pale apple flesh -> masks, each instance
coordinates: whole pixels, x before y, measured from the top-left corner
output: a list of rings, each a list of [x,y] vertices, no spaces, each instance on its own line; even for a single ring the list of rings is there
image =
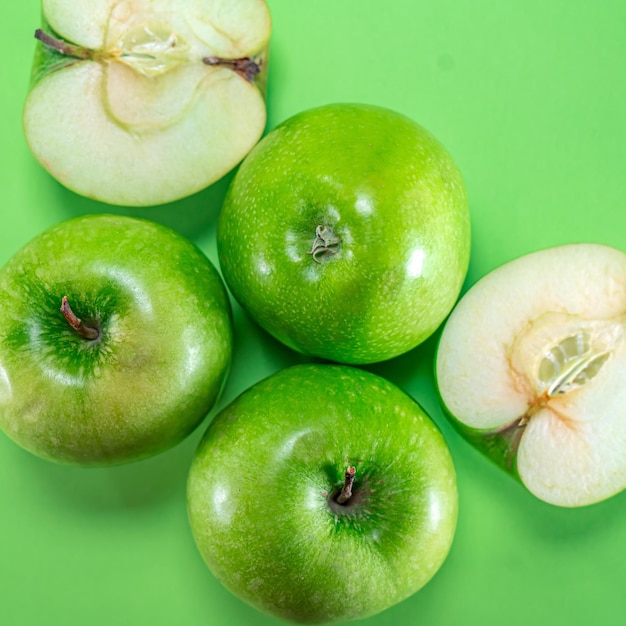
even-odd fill
[[[267,49],[271,26],[268,8],[263,0],[200,0],[190,1],[106,0],[43,0],[44,27],[36,34],[40,42],[33,72],[33,84],[24,108],[24,130],[31,150],[44,167],[63,184],[81,194],[116,205],[154,205],[181,198],[212,184],[236,165],[261,137],[266,121],[264,91],[267,69]]]
[[[449,319],[440,340],[436,369],[441,400],[460,432],[496,462],[517,476],[533,494],[550,503],[563,506],[581,506],[600,501],[626,488],[626,344],[624,340],[626,319],[626,255],[612,248],[594,244],[577,244],[536,252],[506,264],[481,280],[465,295]]]

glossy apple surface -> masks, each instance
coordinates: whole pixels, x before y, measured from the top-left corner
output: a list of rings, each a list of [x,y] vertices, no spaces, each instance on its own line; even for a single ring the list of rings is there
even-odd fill
[[[386,380],[358,369],[336,365],[299,365],[279,372],[250,388],[219,414],[210,425],[198,449],[191,468],[188,485],[189,516],[195,540],[208,566],[225,586],[253,606],[284,619],[306,623],[347,621],[372,615],[408,597],[422,587],[440,567],[449,551],[455,528],[457,512],[456,478],[450,454],[439,430],[412,399]],[[351,495],[342,505],[337,500],[345,484],[346,470],[355,468]]]
[[[447,321],[440,340],[436,366],[438,389],[445,409],[459,431],[482,452],[521,481],[537,497],[552,504],[569,507],[590,505],[626,489],[626,386],[626,253],[600,244],[571,244],[538,251],[511,261],[483,277],[463,297]]]
[[[457,167],[440,143],[420,126],[400,114],[373,106],[336,104],[301,113],[283,123],[260,142],[242,164],[230,188],[218,224],[218,250],[224,278],[238,301],[262,327],[288,346],[303,353],[345,363],[377,362],[402,354],[425,340],[441,323],[456,301],[469,263],[469,218],[465,189]]]
[[[230,308],[220,276],[202,252],[178,233],[151,222],[116,216],[87,216],[63,222],[42,233],[23,248],[0,271],[0,426],[11,439],[35,454],[56,461],[88,465],[101,465],[134,460],[155,454],[177,443],[196,427],[216,401],[230,366],[232,339]],[[69,323],[60,308],[65,297],[73,315],[92,331],[90,337]]]

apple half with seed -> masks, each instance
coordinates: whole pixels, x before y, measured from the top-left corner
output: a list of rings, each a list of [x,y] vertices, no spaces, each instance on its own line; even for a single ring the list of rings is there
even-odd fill
[[[207,187],[231,170],[258,141],[266,125],[265,92],[268,44],[271,27],[269,11],[263,0],[43,0],[43,27],[35,32],[38,40],[30,91],[25,104],[23,123],[27,141],[35,157],[60,182],[77,193],[112,204],[142,206],[159,204],[179,199]]]
[[[510,262],[484,277],[466,294],[450,316],[441,338],[435,367],[441,400],[461,433],[480,450],[519,479],[537,497],[552,504],[571,507],[592,504],[622,491],[626,486],[626,355],[626,255],[617,249],[595,244],[574,244],[539,251]]]

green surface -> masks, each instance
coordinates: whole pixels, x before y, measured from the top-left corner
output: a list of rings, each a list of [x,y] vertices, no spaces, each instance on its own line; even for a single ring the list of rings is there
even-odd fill
[[[303,109],[335,101],[359,101],[394,108],[424,125],[446,145],[465,176],[472,214],[473,250],[466,287],[503,262],[527,252],[563,242],[594,241],[626,249],[626,4],[623,0],[575,1],[458,0],[374,2],[370,0],[269,0],[274,19],[269,86],[269,128]],[[185,512],[185,477],[201,429],[175,450],[140,464],[105,470],[84,470],[54,465],[31,456],[0,434],[0,623],[9,625],[84,626],[146,624],[158,626],[268,626],[279,623],[236,600],[210,575],[193,543]],[[451,446],[458,473],[460,501],[459,529],[449,558],[437,576],[419,594],[363,624],[378,626],[400,623],[433,626],[612,625],[624,624],[626,565],[626,493],[584,510],[561,510],[540,502],[466,444],[444,421],[433,390],[432,363],[436,340],[431,338],[425,345],[387,364],[368,368],[391,379],[418,399],[440,425]],[[27,90],[39,11],[37,0],[25,0],[5,6],[4,35],[5,60],[0,68],[0,138],[2,142],[0,256],[2,263],[43,228],[67,217],[111,209],[70,193],[49,177],[28,152],[21,130],[21,108]],[[234,367],[220,405],[263,376],[302,359],[258,330],[237,308]],[[216,263],[215,222],[227,180],[177,204],[153,209],[114,211],[154,218],[192,237]]]

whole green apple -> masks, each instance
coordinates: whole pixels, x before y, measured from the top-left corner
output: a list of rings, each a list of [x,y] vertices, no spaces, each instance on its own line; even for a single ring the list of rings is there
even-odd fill
[[[279,372],[252,387],[221,412],[210,425],[196,453],[188,480],[188,510],[194,538],[211,571],[236,595],[261,610],[287,620],[310,623],[345,621],[370,616],[412,595],[432,577],[444,561],[453,539],[457,514],[456,479],[452,461],[443,437],[421,408],[401,390],[378,376],[345,365],[298,365]]]
[[[369,363],[388,359],[412,349],[435,331],[455,304],[468,266],[470,242],[469,217],[465,189],[459,172],[448,153],[427,131],[406,117],[389,110],[357,104],[336,104],[304,112],[286,121],[261,141],[244,161],[229,190],[218,224],[218,251],[224,278],[237,300],[261,326],[286,345],[303,353],[345,363]]]
[[[169,448],[190,433],[213,406],[223,386],[231,360],[232,334],[230,307],[223,284],[213,265],[195,245],[174,231],[149,221],[113,216],[87,216],[63,222],[42,233],[23,248],[0,271],[0,426],[11,439],[32,452],[47,459],[85,465],[100,465],[140,459]]]

